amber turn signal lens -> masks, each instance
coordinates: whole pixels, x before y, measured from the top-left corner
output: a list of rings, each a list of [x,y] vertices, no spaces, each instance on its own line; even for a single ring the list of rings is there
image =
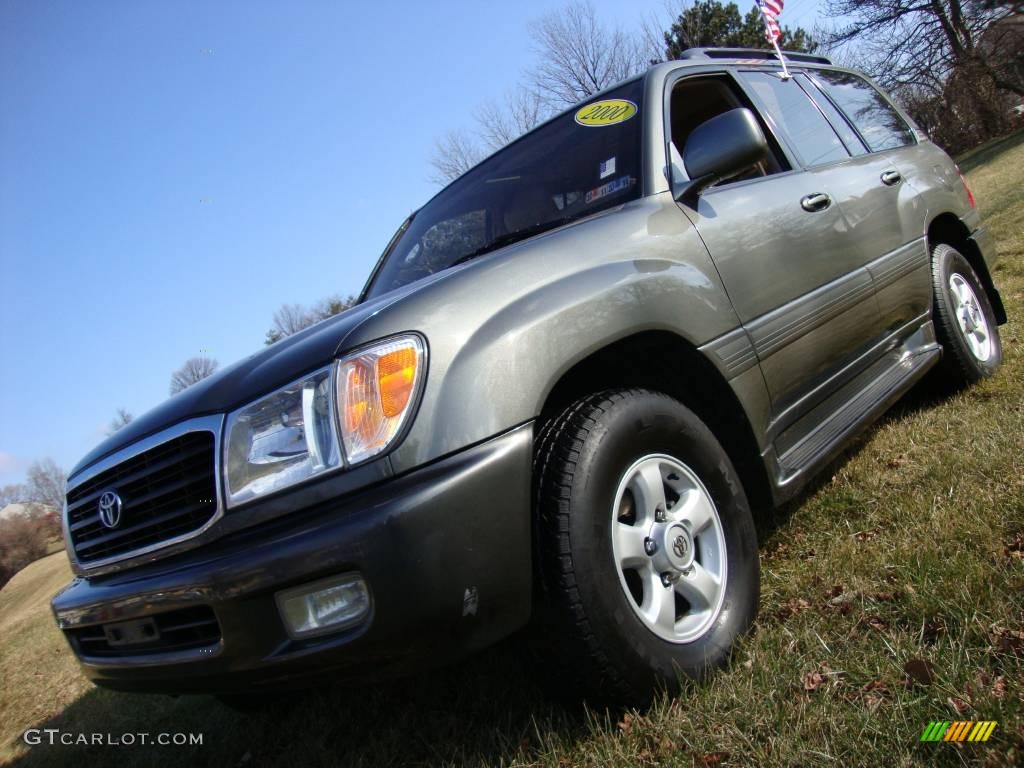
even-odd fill
[[[419,337],[406,335],[379,343],[340,361],[337,377],[337,391],[345,455],[349,464],[358,463],[385,450],[399,434],[425,373],[422,369],[425,364],[424,349]]]
[[[389,353],[378,359],[377,372],[383,415],[390,418],[401,414],[407,405],[415,382],[418,357],[416,350],[406,347]]]

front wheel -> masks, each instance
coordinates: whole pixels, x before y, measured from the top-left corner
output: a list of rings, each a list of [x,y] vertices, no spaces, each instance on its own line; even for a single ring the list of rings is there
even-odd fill
[[[537,451],[538,548],[543,586],[542,651],[586,697],[620,703],[644,703],[659,689],[676,692],[683,677],[697,679],[725,663],[736,638],[750,627],[756,615],[759,596],[759,568],[755,529],[742,485],[727,455],[711,432],[689,409],[667,395],[645,390],[620,390],[593,395],[572,405],[543,432]]]

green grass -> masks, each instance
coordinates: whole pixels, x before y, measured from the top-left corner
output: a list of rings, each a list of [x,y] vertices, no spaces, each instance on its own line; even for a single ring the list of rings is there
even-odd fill
[[[1001,266],[995,273],[1012,321],[1002,328],[1005,362],[996,378],[945,400],[913,394],[867,434],[802,499],[762,521],[763,601],[757,628],[740,646],[729,669],[673,701],[662,700],[646,711],[609,714],[582,711],[546,700],[527,671],[529,661],[514,640],[459,666],[373,687],[317,693],[292,707],[257,715],[240,716],[207,697],[126,696],[93,689],[81,678],[53,622],[45,600],[68,576],[61,554],[42,559],[20,572],[0,594],[0,756],[19,765],[40,766],[82,761],[90,765],[265,765],[269,764],[615,766],[798,765],[1011,765],[1024,763],[1024,368],[1020,340],[1024,285],[1024,134],[978,152],[968,177],[1000,250]],[[17,739],[26,727],[53,727],[72,732],[202,731],[205,744],[196,748],[25,747]],[[996,720],[1000,723],[987,744],[921,744],[918,739],[929,720]]]

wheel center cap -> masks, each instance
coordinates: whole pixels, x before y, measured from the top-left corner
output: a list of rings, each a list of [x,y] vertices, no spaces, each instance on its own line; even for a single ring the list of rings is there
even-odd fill
[[[666,527],[663,536],[663,545],[662,549],[673,567],[678,570],[686,570],[690,568],[694,560],[695,551],[693,537],[686,527],[680,524],[674,524]]]

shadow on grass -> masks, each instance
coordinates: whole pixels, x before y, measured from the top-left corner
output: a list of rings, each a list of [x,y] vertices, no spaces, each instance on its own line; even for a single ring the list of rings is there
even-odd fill
[[[582,707],[563,706],[545,698],[530,670],[530,658],[518,636],[459,665],[366,687],[336,687],[309,692],[294,700],[284,701],[258,713],[240,714],[210,697],[195,696],[176,698],[116,693],[94,689],[52,719],[34,726],[39,729],[54,728],[69,734],[149,734],[152,741],[161,733],[202,733],[202,746],[172,746],[48,745],[45,740],[11,765],[29,767],[77,763],[91,766],[234,765],[342,765],[365,766],[414,765],[496,765],[512,761],[521,752],[538,746],[538,737],[574,740],[586,732],[589,726]]]
[[[778,530],[786,525],[797,510],[832,481],[833,477],[854,457],[860,452],[878,430],[885,425],[908,417],[922,411],[928,411],[940,406],[957,393],[942,381],[940,372],[934,369],[867,428],[851,441],[836,458],[815,474],[794,498],[777,508],[759,510],[755,515],[759,543],[763,550]]]

